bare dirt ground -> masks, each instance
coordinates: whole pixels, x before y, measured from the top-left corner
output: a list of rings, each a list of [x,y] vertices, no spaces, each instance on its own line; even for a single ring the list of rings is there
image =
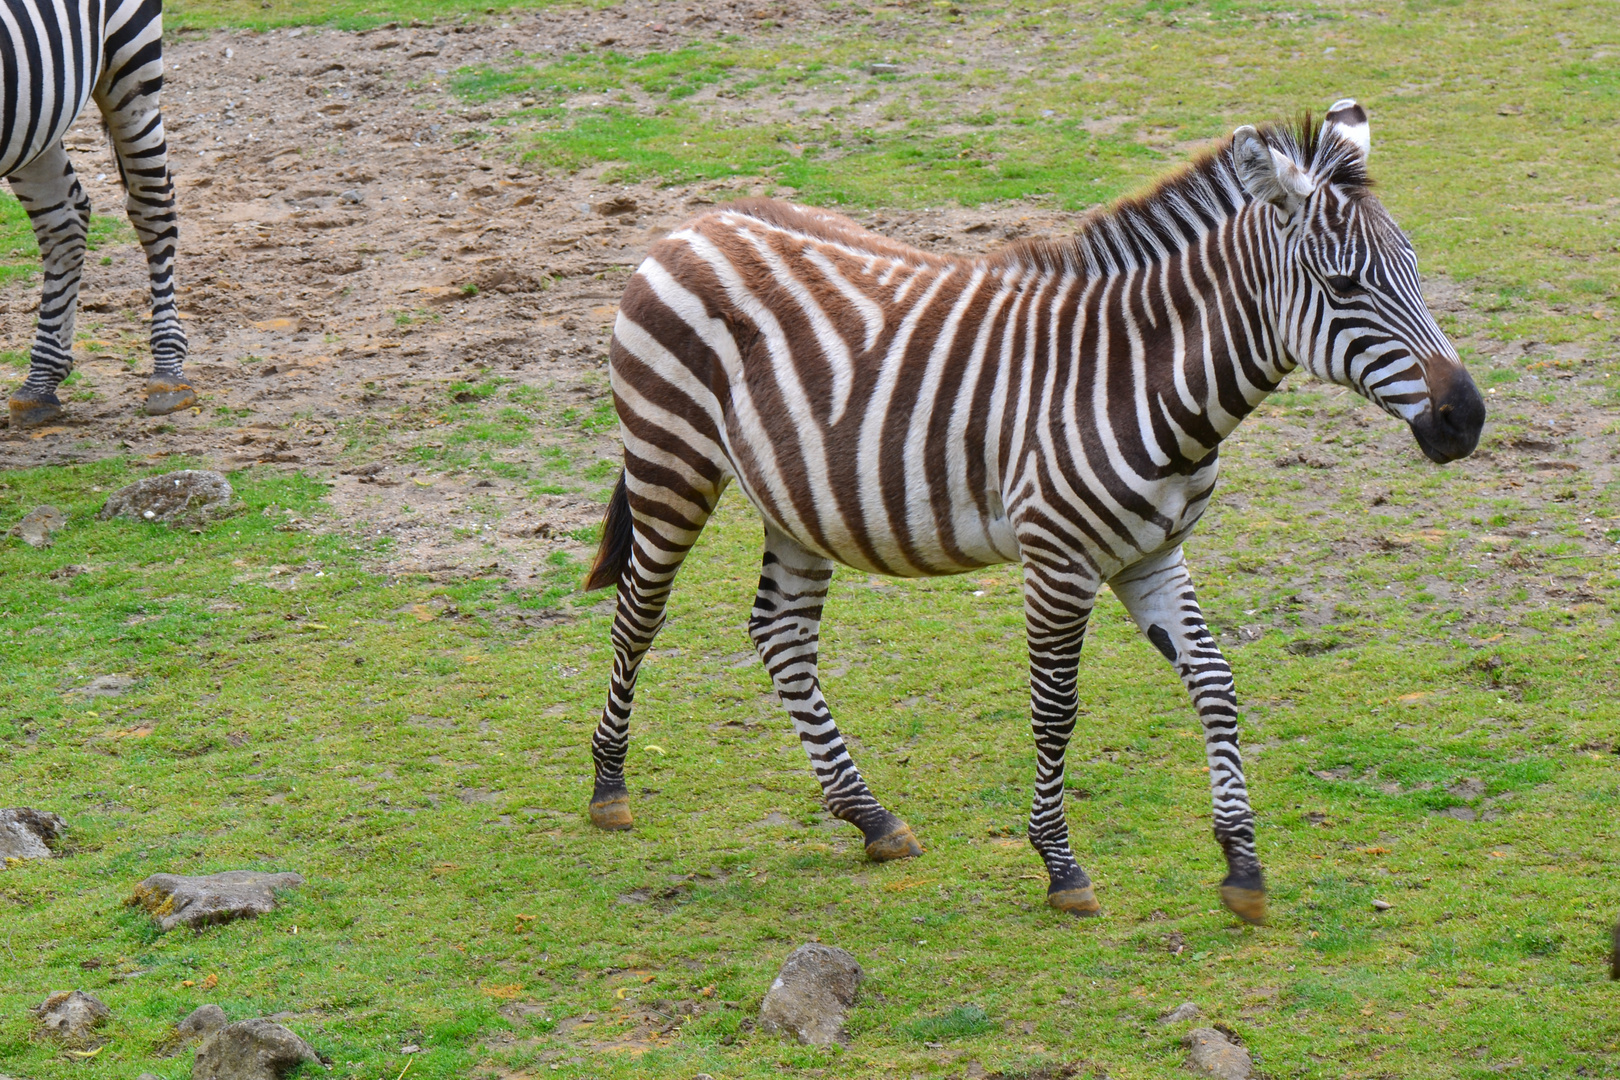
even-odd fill
[[[599,520],[598,483],[555,495],[488,469],[448,469],[433,459],[448,437],[440,419],[458,381],[503,377],[552,410],[529,441],[494,458],[532,460],[547,444],[566,441],[573,456],[608,461],[619,451],[611,428],[557,430],[555,415],[604,401],[607,339],[619,291],[651,242],[710,205],[760,189],[723,182],[667,187],[602,184],[600,169],[544,176],[515,163],[520,131],[498,123],[513,101],[470,107],[447,92],[448,75],[465,65],[498,61],[515,49],[561,51],[583,41],[630,51],[675,47],[683,27],[761,35],[798,33],[842,17],[813,7],[627,4],[610,11],[514,15],[509,22],[384,28],[363,33],[300,30],[171,37],[165,109],[183,221],[178,281],[201,406],[173,417],[142,416],[147,304],[144,265],[134,244],[111,245],[90,258],[80,320],[79,374],[67,422],[38,431],[0,431],[0,469],[109,457],[190,455],[222,468],[294,468],[333,479],[331,524],[395,538],[394,569],[447,575],[472,565],[520,579],[536,576],[556,549],[586,553],[575,532]],[[1613,479],[1608,416],[1591,393],[1560,393],[1557,405],[1529,407],[1511,441],[1455,467],[1531,492],[1576,473],[1597,491]],[[982,252],[1020,235],[1066,232],[1078,216],[1028,203],[856,215],[874,229],[935,250]],[[122,193],[97,119],[82,117],[66,141],[98,213],[121,216]],[[1486,359],[1517,359],[1539,350],[1553,366],[1511,388],[1523,397],[1578,372],[1585,352],[1469,337]],[[0,349],[27,351],[37,302],[37,280],[0,290]],[[1484,326],[1461,288],[1440,281],[1432,298],[1465,335]],[[1322,442],[1328,432],[1285,421],[1273,427],[1290,447]],[[1411,451],[1392,423],[1380,436],[1393,454]],[[787,97],[772,107],[800,111],[819,105]],[[1608,550],[1594,521],[1593,550]]]

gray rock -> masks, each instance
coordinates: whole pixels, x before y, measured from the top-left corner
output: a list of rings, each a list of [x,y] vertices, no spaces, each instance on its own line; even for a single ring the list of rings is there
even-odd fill
[[[31,1010],[41,1028],[44,1036],[70,1046],[84,1046],[94,1042],[94,1029],[111,1017],[110,1010],[96,998],[81,991],[57,991]]]
[[[43,505],[31,511],[15,526],[10,530],[10,534],[20,538],[33,547],[42,548],[51,545],[51,534],[58,531],[66,525],[67,517],[62,511],[52,505]]]
[[[214,1004],[206,1004],[199,1007],[178,1023],[158,1047],[157,1053],[159,1057],[172,1057],[187,1047],[205,1040],[227,1026],[229,1021],[222,1008]]]
[[[320,1059],[313,1049],[292,1031],[268,1019],[254,1018],[228,1025],[205,1042],[197,1051],[190,1080],[280,1080],[299,1065],[305,1063],[320,1065]]]
[[[137,1076],[136,1080],[163,1080],[154,1074],[147,1072],[143,1072]]]
[[[66,693],[81,695],[86,698],[115,697],[120,696],[134,687],[137,680],[130,676],[122,674],[112,674],[97,677],[85,686],[71,689]]]
[[[39,859],[52,857],[51,845],[65,831],[66,823],[58,814],[28,808],[0,809],[0,865],[7,859]]]
[[[843,1030],[848,1008],[853,1006],[864,972],[853,956],[845,950],[819,944],[805,944],[789,955],[765,997],[760,1010],[759,1025],[766,1033],[793,1037],[806,1045],[827,1045],[848,1039]]]
[[[1159,1018],[1159,1024],[1170,1024],[1198,1019],[1202,1015],[1200,1009],[1194,1003],[1186,1002],[1163,1014]]]
[[[1249,1080],[1253,1063],[1247,1051],[1231,1043],[1222,1032],[1209,1028],[1195,1028],[1183,1038],[1183,1044],[1190,1049],[1186,1065],[1196,1075],[1226,1080]]]
[[[145,908],[158,922],[165,932],[183,924],[194,928],[270,913],[277,905],[273,890],[295,888],[304,884],[304,877],[295,873],[266,873],[246,871],[234,871],[199,877],[156,874],[139,883],[127,903]]]
[[[342,202],[349,204],[360,204],[365,200],[363,195],[357,188],[343,191],[339,197]]]
[[[108,498],[98,516],[103,521],[119,516],[148,521],[200,523],[229,515],[233,490],[223,474],[207,470],[182,470],[140,480],[118,491]]]

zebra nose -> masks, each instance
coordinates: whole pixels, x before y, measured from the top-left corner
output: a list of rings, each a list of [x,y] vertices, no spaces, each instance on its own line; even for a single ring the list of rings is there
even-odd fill
[[[1442,436],[1460,451],[1457,456],[1467,456],[1476,446],[1485,421],[1486,411],[1482,396],[1467,371],[1459,367],[1451,383],[1436,401],[1436,416]]]

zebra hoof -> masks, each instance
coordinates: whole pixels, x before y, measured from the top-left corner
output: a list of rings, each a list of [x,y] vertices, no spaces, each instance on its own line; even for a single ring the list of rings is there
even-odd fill
[[[626,831],[632,828],[633,820],[629,807],[627,794],[620,794],[592,802],[589,807],[590,818],[594,826],[605,831]]]
[[[12,430],[42,426],[62,417],[65,412],[59,400],[54,393],[47,393],[38,397],[15,395],[9,399],[9,423]]]
[[[1222,903],[1228,910],[1250,925],[1264,925],[1266,916],[1266,892],[1262,889],[1256,889],[1233,885],[1222,885],[1219,890]]]
[[[1049,891],[1047,901],[1049,905],[1059,911],[1081,917],[1098,917],[1101,912],[1100,905],[1096,897],[1092,886],[1087,885],[1079,888],[1068,888],[1055,891]]]
[[[152,376],[146,386],[147,395],[145,406],[146,413],[151,416],[165,415],[196,405],[197,397],[194,388],[184,381],[171,380],[160,376]]]
[[[920,856],[923,850],[909,827],[902,823],[895,830],[865,845],[865,852],[868,858],[875,862],[884,862]]]

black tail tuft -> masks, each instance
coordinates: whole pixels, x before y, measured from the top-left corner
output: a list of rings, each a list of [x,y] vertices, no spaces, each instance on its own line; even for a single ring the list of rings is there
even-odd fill
[[[632,547],[633,518],[630,510],[624,472],[621,472],[604,518],[599,549],[583,586],[584,591],[589,592],[618,584],[630,560]]]

